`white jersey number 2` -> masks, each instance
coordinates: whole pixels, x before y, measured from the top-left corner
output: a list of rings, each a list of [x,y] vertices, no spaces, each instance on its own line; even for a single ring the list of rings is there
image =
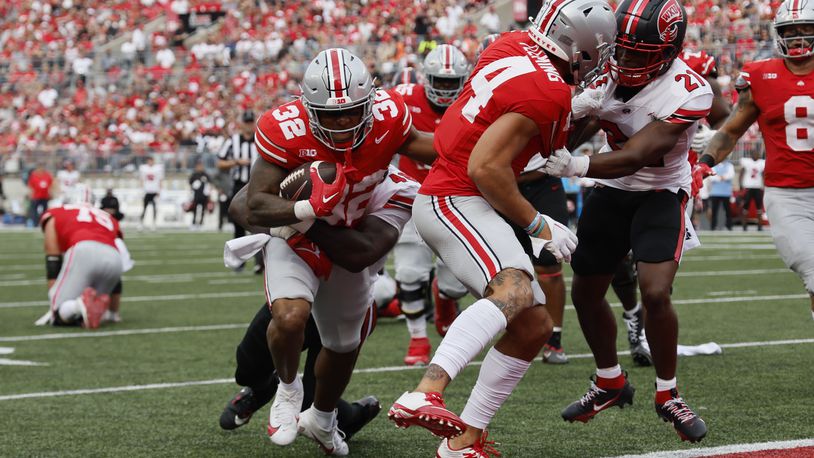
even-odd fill
[[[474,123],[475,119],[479,113],[488,103],[492,97],[495,89],[507,81],[518,76],[534,72],[535,67],[531,60],[526,56],[515,56],[499,59],[483,67],[477,74],[473,76],[470,83],[474,95],[467,102],[462,110],[462,114],[470,123]],[[486,76],[494,73],[500,70],[500,73],[488,80]]]
[[[806,95],[791,96],[788,101],[784,104],[784,113],[787,124],[785,131],[787,144],[792,150],[800,152],[811,152],[814,148],[814,98]]]

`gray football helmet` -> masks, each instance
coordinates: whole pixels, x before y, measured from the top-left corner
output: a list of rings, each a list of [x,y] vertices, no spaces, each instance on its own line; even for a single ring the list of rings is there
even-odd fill
[[[783,37],[782,32],[784,27],[803,24],[808,25],[814,25],[814,0],[785,0],[777,9],[773,25],[776,46],[779,54],[786,58],[796,58],[814,55],[814,36],[810,35]],[[791,43],[797,40],[803,40],[803,47],[790,47]]]
[[[439,107],[447,107],[453,103],[463,88],[470,71],[469,63],[463,53],[455,46],[444,44],[437,47],[427,54],[424,60],[422,70],[424,75],[426,96],[430,102]]]
[[[339,151],[359,146],[372,129],[373,119],[372,110],[375,94],[375,89],[371,76],[362,60],[347,50],[340,48],[330,48],[319,53],[306,68],[301,86],[302,95],[301,100],[308,113],[311,130],[317,139],[330,148]],[[341,129],[325,127],[319,117],[347,110],[358,110],[360,118],[357,124]],[[351,140],[336,142],[335,137],[343,137],[352,132]]]
[[[614,12],[605,0],[546,0],[536,17],[532,19],[532,24],[528,32],[533,41],[547,51],[568,63],[573,73],[574,83],[584,86],[588,85],[602,72],[614,46],[617,28]]]

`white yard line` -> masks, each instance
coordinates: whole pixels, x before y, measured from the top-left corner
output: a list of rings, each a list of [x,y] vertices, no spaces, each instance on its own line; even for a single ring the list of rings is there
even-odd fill
[[[112,331],[81,331],[22,336],[0,337],[0,342],[12,342],[33,341],[80,338],[88,338],[117,336],[170,333],[212,331],[219,330],[243,328],[247,327],[247,323],[236,323],[232,324],[207,325],[199,326],[187,326],[156,328],[147,328]]]
[[[122,303],[141,302],[164,301],[175,301],[197,299],[229,299],[241,297],[256,297],[259,299],[263,299],[263,292],[260,290],[256,291],[219,292],[215,293],[185,294],[161,295],[137,296],[128,296],[124,295],[122,298]],[[44,300],[36,301],[24,301],[0,303],[0,309],[5,308],[17,308],[46,306],[50,303]]]
[[[690,450],[674,450],[649,453],[637,455],[623,455],[615,458],[690,458],[711,456],[727,454],[755,452],[773,450],[783,450],[814,446],[814,439],[801,439],[797,440],[735,444],[722,446],[698,448]]]
[[[235,383],[233,378],[223,378],[219,379],[138,385],[132,385],[112,387],[42,392],[0,395],[0,401],[5,401],[23,399],[106,393],[185,387],[192,386]],[[797,339],[795,340],[788,340],[753,342],[742,342],[719,345],[724,348],[760,347],[770,345],[789,345],[814,343],[814,339]],[[358,369],[354,370],[354,374],[398,372],[424,369],[420,366],[386,366]],[[586,353],[569,355],[569,359],[581,359],[593,357]],[[474,361],[470,366],[479,366],[483,361]],[[628,352],[618,352],[623,355]]]

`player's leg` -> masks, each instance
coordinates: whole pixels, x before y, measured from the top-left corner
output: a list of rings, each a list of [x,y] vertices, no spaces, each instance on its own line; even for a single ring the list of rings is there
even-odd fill
[[[312,406],[301,414],[299,425],[300,433],[316,441],[326,450],[332,450],[338,454],[347,454],[347,445],[338,430],[337,405],[351,377],[362,339],[362,331],[371,311],[371,292],[372,278],[367,270],[356,273],[349,272],[335,265],[329,279],[322,282],[315,298],[312,312],[323,346],[316,359],[314,369],[316,382]]]
[[[149,196],[151,195],[149,193],[145,193],[143,197],[143,207],[142,212],[140,218],[140,224],[144,225],[143,224],[144,220],[147,210],[147,208],[151,200]]]
[[[152,228],[155,229],[157,225],[157,205],[156,201],[157,195],[153,193],[150,200],[150,204],[152,207],[153,219],[152,224]]]
[[[437,331],[443,338],[460,311],[460,309],[458,301],[468,293],[467,288],[455,277],[453,273],[439,257],[436,261],[435,277],[432,282],[432,292],[434,307],[434,323]]]
[[[616,349],[616,336],[617,328],[614,314],[604,297],[620,262],[629,251],[630,229],[630,206],[634,193],[606,187],[596,187],[591,193],[585,204],[578,226],[579,243],[572,259],[574,274],[571,291],[571,295],[583,334],[593,354],[596,366],[596,376],[587,393],[580,399],[567,406],[560,415],[566,420],[587,422],[601,411],[614,406],[622,407],[632,402],[634,389],[628,382],[619,364]]]
[[[410,342],[404,360],[405,365],[425,365],[429,362],[431,349],[430,342],[427,335],[427,319],[425,313],[430,274],[432,267],[432,251],[422,242],[411,220],[406,225],[393,251],[395,271],[395,279],[398,285],[398,296],[402,312],[406,318],[406,323],[410,338]]]
[[[748,227],[748,219],[749,207],[754,199],[753,190],[754,189],[748,188],[744,190],[743,204],[741,210],[741,219],[742,227],[743,231],[747,231]]]
[[[76,245],[65,252],[62,266],[55,282],[48,292],[51,312],[53,316],[52,325],[76,325],[82,323],[83,311],[83,305],[79,299],[83,292],[89,285],[87,273],[88,266],[78,261],[80,257]]]
[[[676,195],[670,192],[655,192],[644,194],[635,213],[631,230],[631,240],[640,283],[642,305],[645,309],[645,327],[657,377],[655,402],[657,412],[661,418],[672,423],[681,438],[693,442],[701,440],[707,431],[704,421],[694,413],[678,394],[676,379],[678,320],[671,301],[671,287],[679,265],[686,233],[684,212],[687,199],[685,192],[681,191]]]
[[[90,313],[91,308],[96,313],[102,309],[101,322],[121,320],[118,316],[118,309],[121,290],[122,261],[121,256],[117,249],[108,245],[96,242],[89,242],[93,252],[93,260],[92,264],[94,268],[91,274],[91,287],[97,291],[96,303],[92,305],[86,303]],[[115,291],[117,299],[115,316],[109,313],[112,300],[112,296]]]
[[[763,202],[764,196],[764,189],[755,189],[755,202],[756,206],[757,228],[758,231],[762,231],[764,219],[764,211],[765,211]]]
[[[632,257],[632,253],[628,253],[620,264],[615,273],[611,283],[614,292],[619,299],[623,307],[623,317],[626,327],[631,356],[635,364],[641,366],[650,366],[652,362],[649,348],[645,342],[644,321],[644,309],[638,301],[638,285],[636,268]]]
[[[272,238],[264,250],[267,263],[273,263],[277,268],[265,270],[265,290],[274,317],[267,329],[267,341],[280,382],[270,413],[268,433],[273,443],[286,446],[295,440],[297,432],[297,422],[304,393],[301,379],[297,375],[301,350],[304,340],[304,335],[314,297],[319,286],[319,282],[311,269],[282,239]]]
[[[389,417],[400,426],[419,425],[440,436],[453,437],[465,433],[456,446],[466,446],[479,439],[484,423],[494,415],[516,385],[551,332],[550,319],[543,307],[533,313],[537,320],[528,319],[529,328],[518,325],[507,330],[507,325],[522,316],[534,303],[544,303],[543,293],[535,282],[532,288],[533,267],[511,228],[481,197],[434,197],[419,195],[414,203],[413,214],[419,233],[472,293],[481,298],[461,313],[453,323],[436,352],[427,370],[415,390],[400,397],[390,410]],[[452,379],[505,328],[516,345],[508,345],[508,355],[493,347],[483,364],[491,371],[481,372],[474,391],[461,419],[445,408],[441,394]],[[477,229],[470,221],[478,221]]]
[[[770,230],[779,254],[787,266],[800,276],[811,299],[811,312],[814,319],[814,188],[797,189],[775,188],[766,188],[764,195],[765,204],[768,217],[771,223]]]
[[[544,291],[546,298],[545,308],[552,317],[554,329],[550,338],[543,349],[543,361],[548,363],[561,364],[568,362],[561,343],[566,288],[562,275],[562,266],[548,251],[543,251],[540,256],[532,258],[538,281]],[[521,194],[541,213],[550,216],[556,221],[564,225],[568,225],[569,214],[566,195],[561,178],[553,177],[546,177],[520,185]],[[515,232],[521,237],[525,236],[521,228],[516,228]]]

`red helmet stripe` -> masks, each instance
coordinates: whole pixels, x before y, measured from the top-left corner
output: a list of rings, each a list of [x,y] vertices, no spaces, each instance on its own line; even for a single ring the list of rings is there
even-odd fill
[[[344,59],[339,49],[330,49],[327,54],[328,60],[329,78],[331,86],[330,90],[332,91],[334,97],[339,97],[344,96],[343,92],[345,87],[344,82],[344,73],[341,69],[345,66],[339,61]]]
[[[447,70],[451,71],[452,69],[452,57],[451,46],[447,45],[443,45],[444,49],[444,66],[445,70]]]
[[[545,34],[546,30],[549,26],[555,15],[555,13],[561,8],[562,4],[571,0],[554,0],[551,5],[546,15],[541,22],[539,29],[541,33]]]
[[[636,30],[639,20],[641,14],[646,6],[647,6],[648,0],[637,0],[636,2],[632,2],[630,7],[626,14],[627,14],[627,23],[625,26],[625,34],[634,34]]]
[[[799,17],[800,3],[801,0],[794,0],[792,3],[791,13],[793,18],[796,19]]]
[[[410,74],[409,70],[405,68],[405,69],[402,70],[401,80],[401,84],[409,84],[410,82]]]

